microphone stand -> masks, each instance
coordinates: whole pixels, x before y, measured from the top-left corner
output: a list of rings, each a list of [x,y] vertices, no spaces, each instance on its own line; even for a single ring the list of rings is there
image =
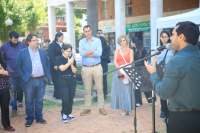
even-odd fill
[[[121,67],[119,67],[111,71],[105,73],[102,75],[106,75],[110,73],[126,67],[127,66],[132,65],[134,67],[136,63],[138,63],[147,59],[154,56],[161,54],[161,51],[160,51],[156,52],[156,53],[141,59],[136,61],[134,61],[131,63],[125,65]],[[152,133],[157,133],[155,130],[155,99],[154,90],[152,90],[152,97],[148,99],[152,99],[152,122],[153,120],[152,125]],[[137,124],[136,111],[136,96],[135,91],[136,87],[134,84],[134,133],[137,133],[137,127],[136,129]],[[131,84],[131,89],[132,87],[132,82]]]

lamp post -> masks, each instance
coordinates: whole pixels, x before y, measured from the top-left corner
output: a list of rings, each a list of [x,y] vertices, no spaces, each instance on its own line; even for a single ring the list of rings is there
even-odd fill
[[[10,31],[10,27],[13,23],[14,22],[10,19],[7,19],[5,22],[8,27],[9,25],[9,33]]]

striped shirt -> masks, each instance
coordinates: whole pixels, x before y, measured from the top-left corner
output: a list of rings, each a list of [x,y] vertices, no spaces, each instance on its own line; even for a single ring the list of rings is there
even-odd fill
[[[29,52],[32,63],[32,72],[31,76],[34,77],[39,77],[44,75],[44,72],[40,57],[40,55],[38,49],[34,52],[29,46],[28,48]]]

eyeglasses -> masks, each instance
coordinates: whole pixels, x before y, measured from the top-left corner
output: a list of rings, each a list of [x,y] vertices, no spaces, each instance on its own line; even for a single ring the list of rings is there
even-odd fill
[[[162,38],[168,38],[168,36],[162,36]]]
[[[38,42],[40,40],[30,40],[33,42]]]
[[[65,51],[63,52],[71,53],[73,51]]]

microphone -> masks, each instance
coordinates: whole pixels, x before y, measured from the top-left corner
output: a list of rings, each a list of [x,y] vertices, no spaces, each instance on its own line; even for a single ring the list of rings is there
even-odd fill
[[[171,43],[169,43],[164,46],[162,46],[152,50],[150,51],[161,51],[165,49],[171,49]]]

